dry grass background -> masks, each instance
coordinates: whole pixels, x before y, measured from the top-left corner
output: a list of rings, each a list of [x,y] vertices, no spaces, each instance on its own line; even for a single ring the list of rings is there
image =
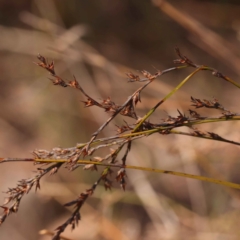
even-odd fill
[[[34,0],[2,1],[0,5],[0,98],[1,105],[0,118],[0,156],[5,157],[27,157],[36,148],[50,149],[57,146],[66,147],[74,146],[76,143],[88,141],[91,134],[109,117],[97,108],[83,109],[82,96],[76,91],[52,86],[45,72],[33,64],[38,53],[55,61],[58,74],[68,79],[74,74],[85,90],[97,100],[109,96],[121,104],[138,86],[130,84],[126,81],[125,72],[145,69],[155,73],[155,67],[161,70],[173,66],[172,60],[175,59],[174,46],[178,45],[183,53],[196,62],[214,67],[239,82],[240,66],[239,34],[240,30],[239,3],[235,1],[142,1],[132,0],[126,1]],[[180,239],[221,239],[232,240],[239,239],[240,195],[238,191],[207,183],[176,177],[128,170],[128,183],[126,193],[117,186],[111,192],[107,192],[100,186],[83,208],[81,222],[76,230],[63,233],[70,239],[132,239]],[[147,166],[202,175],[239,182],[239,147],[223,143],[180,136],[152,136],[134,143],[129,158],[129,164]],[[0,228],[0,239],[24,240],[29,239],[50,239],[46,236],[39,236],[38,232],[42,229],[54,230],[70,212],[61,205],[73,198],[95,181],[97,173],[80,170],[70,173],[62,169],[56,176],[45,176],[41,191],[30,194],[23,199],[19,212],[8,219]],[[190,96],[209,99],[214,96],[225,106],[238,113],[239,97],[239,90],[207,73],[201,72],[157,111],[152,119],[156,121],[169,115],[177,116],[177,108],[186,113],[190,106]],[[190,73],[188,69],[165,75],[149,86],[142,96],[142,103],[138,107],[138,113],[142,115],[179,82]],[[14,164],[0,165],[0,182],[2,191],[14,186],[19,179],[34,176],[34,167],[26,163]],[[226,138],[239,141],[239,122],[211,124],[200,127],[217,133]],[[104,133],[106,137],[115,133],[113,123]],[[115,123],[121,125],[123,119],[117,118]],[[4,192],[0,196],[4,201]]]

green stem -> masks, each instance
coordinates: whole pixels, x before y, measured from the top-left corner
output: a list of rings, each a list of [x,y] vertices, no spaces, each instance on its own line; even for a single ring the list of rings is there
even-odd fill
[[[125,165],[124,168],[131,169],[146,171],[160,173],[178,176],[183,177],[190,178],[198,180],[217,184],[237,189],[240,189],[240,184],[238,184],[230,182],[212,178],[201,176],[190,174],[172,171],[165,170],[161,169],[151,168],[136,166],[129,165]],[[111,164],[99,162],[96,162],[88,160],[78,160],[78,162],[76,163],[83,164],[93,164],[101,166],[114,167],[122,168],[123,166],[120,164]],[[66,159],[35,159],[35,162],[42,163],[66,163],[69,161]]]
[[[237,87],[240,88],[240,85],[230,78],[221,74],[220,75],[219,77],[223,79]],[[216,71],[214,68],[206,66],[202,66],[202,70],[206,70],[214,72]]]

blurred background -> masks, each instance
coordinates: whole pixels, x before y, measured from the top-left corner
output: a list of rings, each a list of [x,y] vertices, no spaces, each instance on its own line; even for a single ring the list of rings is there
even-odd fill
[[[38,53],[54,61],[57,74],[70,81],[73,74],[87,93],[95,99],[100,100],[109,96],[117,103],[122,104],[141,84],[127,82],[125,73],[130,71],[138,75],[144,69],[153,73],[173,66],[173,60],[177,58],[174,50],[175,46],[179,47],[182,53],[198,64],[210,65],[239,83],[240,69],[240,2],[235,0],[195,0],[173,1],[103,0],[94,1],[74,0],[0,0],[0,100],[1,104],[0,119],[0,157],[31,157],[31,152],[36,149],[50,149],[54,147],[70,147],[89,140],[91,135],[109,116],[100,109],[84,107],[81,101],[85,100],[81,94],[73,89],[56,87],[48,80],[48,73],[32,63],[38,61],[36,57]],[[64,234],[68,239],[131,240],[171,239],[178,240],[211,239],[232,240],[239,239],[240,197],[239,191],[208,183],[171,176],[128,170],[127,186],[124,193],[116,183],[111,192],[106,192],[101,184],[81,210],[82,219],[79,225],[72,233],[69,227]],[[239,183],[239,147],[223,143],[191,138],[186,136],[152,135],[133,144],[128,160],[128,164],[172,170],[222,179]],[[10,216],[0,229],[0,239],[28,240],[35,239],[50,239],[50,236],[39,235],[39,230],[46,229],[52,231],[69,217],[72,209],[64,208],[63,204],[76,198],[78,194],[91,186],[101,173],[79,170],[70,173],[64,169],[54,176],[46,176],[42,181],[41,190],[36,193],[33,191],[23,198],[18,214]],[[186,113],[191,106],[190,96],[203,99],[217,98],[227,109],[238,112],[239,100],[239,90],[220,79],[213,77],[210,72],[201,72],[195,76],[180,90],[157,110],[150,121],[157,122],[169,115],[177,117],[177,109]],[[142,94],[142,103],[137,106],[137,115],[142,116],[194,69],[185,69],[180,71],[170,73],[153,82]],[[34,176],[34,166],[28,163],[12,164],[0,164],[1,201],[4,202],[4,192],[10,187],[16,186],[18,180]],[[238,121],[200,126],[199,130],[208,130],[228,139],[240,141]],[[115,124],[124,125],[123,118],[119,117],[104,131],[101,136],[115,135]],[[204,115],[220,116],[217,111],[198,111]]]

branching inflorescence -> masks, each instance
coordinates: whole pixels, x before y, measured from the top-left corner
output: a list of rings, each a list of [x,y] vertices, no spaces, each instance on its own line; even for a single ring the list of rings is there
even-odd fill
[[[66,81],[56,74],[54,62],[48,63],[45,57],[38,55],[39,62],[35,63],[49,72],[51,76],[50,80],[55,85],[74,88],[82,93],[85,98],[83,102],[86,107],[95,106],[101,108],[111,116],[106,120],[99,129],[93,133],[89,141],[85,143],[78,144],[74,147],[68,148],[54,148],[50,151],[44,150],[37,150],[33,151],[33,158],[20,159],[16,158],[0,158],[1,162],[29,161],[42,166],[37,168],[37,175],[32,178],[20,180],[15,188],[9,188],[6,193],[8,196],[2,207],[3,209],[3,214],[0,219],[0,224],[2,224],[10,214],[18,211],[19,205],[24,195],[28,193],[34,186],[36,190],[40,189],[40,181],[43,176],[47,174],[55,174],[63,165],[71,171],[83,165],[85,170],[97,170],[99,165],[104,167],[99,177],[92,187],[81,193],[76,199],[65,204],[66,207],[73,206],[74,210],[70,217],[61,225],[57,227],[54,235],[52,239],[56,240],[60,239],[60,235],[66,228],[70,224],[73,230],[80,220],[80,210],[84,203],[94,192],[97,186],[102,182],[107,190],[112,188],[112,177],[110,176],[114,167],[119,169],[114,179],[119,182],[123,190],[125,190],[126,184],[126,168],[131,168],[145,170],[150,170],[145,168],[130,166],[126,164],[128,155],[131,149],[132,142],[136,140],[150,135],[156,133],[163,135],[170,134],[177,134],[219,141],[239,145],[240,143],[226,139],[213,132],[206,132],[198,130],[195,125],[214,122],[240,120],[240,115],[225,108],[219,103],[217,99],[208,100],[191,97],[192,106],[196,109],[203,108],[217,109],[221,112],[217,118],[202,116],[195,110],[189,109],[189,115],[185,114],[177,110],[178,114],[176,117],[170,116],[160,122],[154,123],[149,121],[149,117],[154,113],[157,108],[167,100],[190,79],[198,72],[204,70],[210,71],[214,76],[222,79],[234,85],[239,88],[240,86],[232,80],[213,68],[193,63],[190,59],[180,53],[179,49],[175,48],[178,58],[174,62],[177,66],[152,74],[144,70],[141,77],[132,73],[127,73],[128,83],[141,82],[144,84],[139,88],[121,105],[117,104],[109,97],[101,101],[97,101],[86,93],[73,75],[72,81]],[[150,84],[163,75],[172,71],[182,69],[187,67],[191,67],[196,69],[188,76],[166,96],[162,99],[143,116],[138,116],[136,112],[136,106],[141,100],[142,91]],[[116,126],[117,135],[104,138],[98,138],[99,133],[118,115],[131,118],[136,122],[133,124],[129,124],[124,120],[125,124],[121,126]],[[240,189],[239,184],[230,183],[218,180],[176,172],[152,169],[153,171],[198,179],[216,183]],[[100,148],[109,148],[109,153],[104,156],[93,156]],[[183,126],[188,127],[191,131],[185,132],[176,129]],[[125,151],[119,165],[119,152]],[[49,166],[44,167],[45,163]]]

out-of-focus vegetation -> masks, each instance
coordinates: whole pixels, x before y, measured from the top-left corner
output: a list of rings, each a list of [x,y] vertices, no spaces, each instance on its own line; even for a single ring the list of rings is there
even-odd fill
[[[76,91],[54,87],[46,78],[46,74],[33,63],[39,53],[54,61],[62,76],[69,80],[74,74],[86,91],[97,99],[101,99],[110,96],[117,102],[121,103],[136,89],[136,85],[127,83],[125,72],[131,71],[136,73],[143,69],[153,72],[173,66],[172,60],[175,59],[174,46],[179,46],[186,55],[197,63],[212,66],[239,82],[240,52],[239,48],[240,32],[240,4],[236,1],[157,1],[130,1],[38,0],[31,1],[27,0],[1,0],[0,5],[0,97],[1,104],[0,119],[0,157],[27,157],[36,148],[70,147],[79,142],[87,142],[91,134],[107,119],[108,115],[97,109],[84,109],[81,102],[84,98]],[[165,176],[128,170],[128,185],[125,193],[117,186],[110,192],[105,192],[104,187],[99,187],[83,208],[81,221],[77,229],[70,234],[70,230],[64,234],[73,239],[186,239],[239,239],[238,220],[240,216],[239,207],[239,192],[216,185],[170,176]],[[239,182],[239,147],[223,143],[180,136],[160,136],[151,136],[133,146],[128,161],[132,164],[179,171]],[[97,174],[79,169],[70,174],[63,169],[57,175],[46,177],[39,192],[35,194],[31,193],[23,199],[19,212],[8,219],[1,228],[0,239],[47,239],[47,236],[39,236],[38,232],[44,228],[51,230],[63,222],[69,212],[61,205],[73,198],[93,183]],[[200,73],[158,110],[152,120],[166,118],[168,114],[177,115],[177,108],[186,113],[190,106],[190,96],[209,99],[214,97],[234,111],[238,109],[239,97],[239,90],[207,73]],[[139,113],[143,115],[191,71],[183,70],[166,75],[154,82],[142,96],[143,103],[138,106]],[[35,167],[22,163],[20,164],[0,164],[1,191],[14,186],[18,180],[35,174],[30,172]],[[239,141],[239,122],[230,122],[205,125],[204,130],[214,131],[224,137]],[[113,123],[102,135],[108,136],[116,130]],[[122,124],[121,119],[117,118],[115,124]],[[2,201],[5,194],[0,194]]]

